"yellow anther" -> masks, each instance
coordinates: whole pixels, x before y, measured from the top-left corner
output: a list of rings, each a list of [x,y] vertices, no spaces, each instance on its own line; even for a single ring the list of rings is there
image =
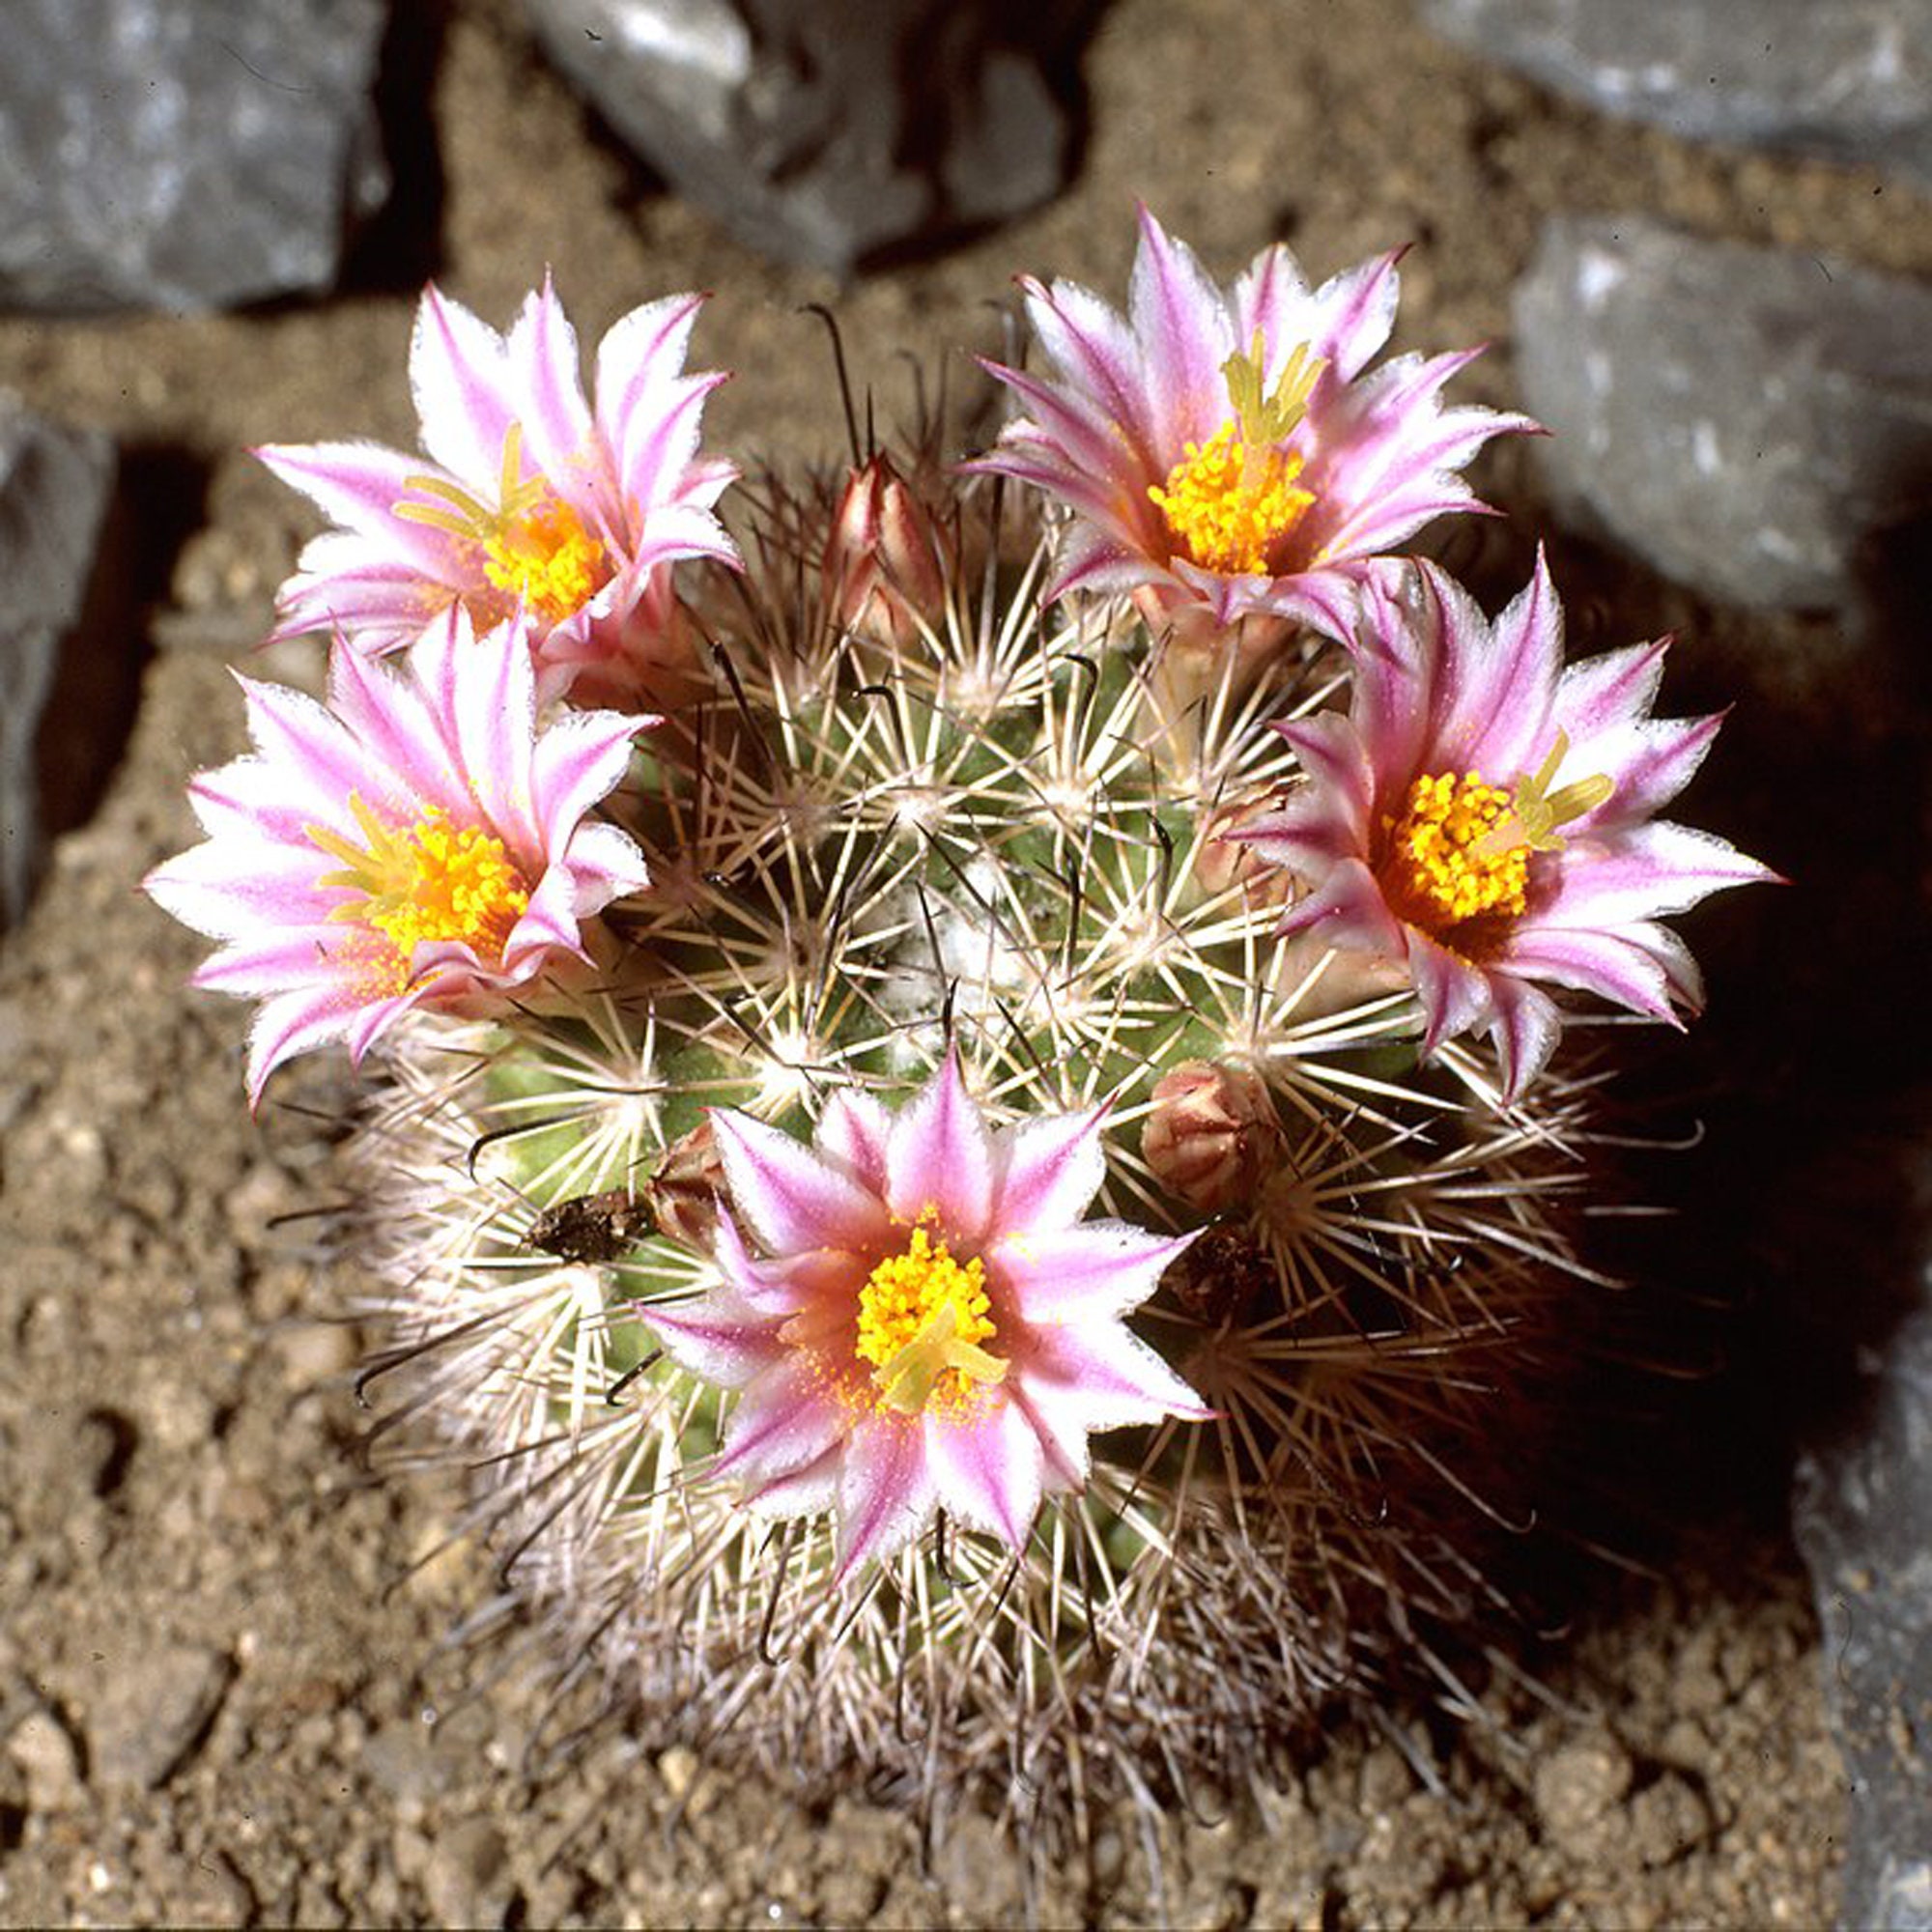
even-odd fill
[[[984,1281],[983,1264],[976,1257],[962,1264],[953,1259],[944,1241],[933,1242],[923,1227],[915,1229],[904,1252],[877,1264],[861,1292],[856,1349],[860,1358],[871,1365],[879,1405],[905,1413],[919,1413],[936,1399],[950,1406],[968,1401],[975,1385],[1002,1380],[1009,1365],[978,1346],[995,1336]]]
[[[1186,442],[1184,459],[1171,469],[1164,486],[1149,486],[1148,497],[1162,512],[1179,550],[1202,568],[1232,573],[1265,573],[1271,547],[1296,524],[1315,497],[1295,483],[1302,464],[1296,455],[1264,446],[1258,449],[1241,440],[1236,422],[1228,421],[1204,444]]]
[[[1162,485],[1149,486],[1148,497],[1162,512],[1179,554],[1203,568],[1231,573],[1266,573],[1271,549],[1300,519],[1315,497],[1297,484],[1303,459],[1281,446],[1301,422],[1309,398],[1324,365],[1301,344],[1293,351],[1271,393],[1264,394],[1265,344],[1258,328],[1249,352],[1233,354],[1221,366],[1233,414],[1205,443],[1185,442],[1183,460],[1173,467]]]
[[[556,622],[582,609],[611,577],[603,545],[587,533],[575,512],[561,501],[554,501],[500,528],[484,543],[484,574],[493,586],[523,601],[549,622]]]
[[[1570,747],[1561,729],[1535,774],[1519,774],[1510,787],[1489,784],[1478,772],[1424,774],[1412,782],[1400,814],[1384,818],[1387,842],[1379,876],[1390,904],[1400,918],[1439,937],[1463,922],[1488,916],[1514,917],[1525,912],[1532,855],[1562,850],[1565,843],[1557,829],[1593,811],[1614,793],[1614,780],[1603,773],[1549,790]]]
[[[352,890],[358,895],[333,908],[330,919],[357,923],[381,934],[394,950],[398,980],[405,980],[415,946],[420,943],[466,943],[486,965],[499,964],[509,934],[528,905],[528,889],[500,839],[477,827],[457,828],[440,807],[402,828],[387,826],[355,795],[349,802],[365,842],[361,845],[324,827],[306,826],[306,836],[319,850],[344,862],[343,869],[320,875],[318,886]]]
[[[1437,934],[1467,920],[1490,914],[1520,915],[1525,910],[1530,845],[1513,839],[1492,850],[1492,836],[1506,822],[1513,804],[1510,790],[1486,783],[1479,773],[1421,775],[1410,786],[1401,817],[1389,820],[1389,839],[1381,878],[1393,910],[1411,923]]]
[[[525,604],[547,622],[555,623],[579,611],[613,575],[604,544],[586,530],[576,510],[554,495],[542,477],[522,478],[521,425],[512,421],[505,435],[497,506],[494,510],[453,481],[427,474],[406,477],[407,488],[431,500],[403,499],[391,507],[398,518],[430,526],[480,548],[483,576],[493,589]],[[478,613],[487,621],[508,613],[488,611]]]

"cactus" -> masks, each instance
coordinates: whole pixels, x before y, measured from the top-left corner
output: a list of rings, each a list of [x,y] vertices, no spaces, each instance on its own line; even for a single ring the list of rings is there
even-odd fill
[[[1041,1858],[1081,1835],[1094,1801],[1132,1798],[1151,1824],[1167,1795],[1251,1775],[1331,1696],[1408,1674],[1440,1631],[1500,1606],[1482,1550],[1531,1509],[1537,1445],[1605,1284],[1578,1250],[1595,1076],[1558,1047],[1550,980],[1664,1016],[1696,993],[1688,954],[1652,917],[1763,868],[1651,814],[1690,775],[1716,726],[1653,721],[1654,650],[1562,668],[1553,595],[1543,576],[1492,626],[1438,572],[1386,557],[1219,576],[1177,552],[1150,575],[1111,543],[1233,479],[1247,553],[1270,556],[1269,505],[1318,523],[1334,477],[1383,474],[1396,528],[1502,419],[1435,405],[1454,357],[1411,371],[1383,467],[1320,439],[1367,436],[1343,390],[1393,294],[1386,262],[1299,299],[1337,335],[1288,348],[1267,333],[1295,309],[1275,250],[1226,301],[1157,229],[1143,250],[1224,341],[1240,462],[1142,455],[1146,502],[1054,500],[1055,481],[1096,433],[1046,382],[998,370],[1040,415],[963,472],[923,444],[815,481],[773,473],[734,494],[735,544],[709,518],[723,473],[671,436],[597,419],[611,475],[642,446],[688,493],[660,561],[573,509],[571,554],[622,554],[648,638],[619,610],[507,616],[440,550],[432,621],[394,671],[351,649],[332,712],[256,695],[257,754],[197,782],[210,843],[159,868],[155,895],[224,943],[204,979],[266,1000],[253,1078],[324,1037],[375,1052],[349,1159],[379,1391],[400,1454],[469,1470],[469,1519],[535,1620],[565,1715],[641,1712],[729,1757],[813,1781],[880,1779],[934,1821],[963,1799],[999,1807]],[[466,514],[534,571],[554,526],[516,518],[565,489],[535,474],[499,369],[474,435],[504,451],[500,509],[466,497]],[[1120,352],[1082,292],[1035,290],[1058,355],[1083,368],[1075,321]],[[564,339],[547,289],[497,355]],[[657,369],[667,418],[688,423],[708,384]],[[299,582],[302,611],[327,594],[321,540]],[[544,447],[576,419],[550,385]],[[400,746],[393,787],[355,761]]]

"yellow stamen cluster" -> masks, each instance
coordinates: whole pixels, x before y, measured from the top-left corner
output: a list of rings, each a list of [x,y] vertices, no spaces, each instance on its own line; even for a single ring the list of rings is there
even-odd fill
[[[871,1365],[879,1405],[905,1413],[921,1413],[935,1397],[948,1406],[966,1404],[976,1384],[998,1382],[1009,1366],[978,1346],[995,1335],[981,1263],[977,1257],[962,1264],[954,1260],[944,1240],[933,1241],[923,1227],[914,1229],[905,1252],[879,1262],[861,1290],[856,1348],[859,1357]]]
[[[1170,469],[1165,486],[1150,486],[1148,496],[1162,512],[1175,542],[1190,560],[1203,568],[1231,573],[1266,573],[1270,548],[1293,526],[1315,498],[1294,482],[1302,466],[1297,456],[1270,448],[1253,449],[1241,439],[1237,424],[1230,419],[1204,445],[1188,440],[1183,461]]]
[[[1258,329],[1248,353],[1232,355],[1221,366],[1234,414],[1203,444],[1189,440],[1162,485],[1149,486],[1148,497],[1161,510],[1175,542],[1193,563],[1229,574],[1268,572],[1270,549],[1294,526],[1315,497],[1297,484],[1302,458],[1280,447],[1300,422],[1324,363],[1300,345],[1292,353],[1271,394],[1263,394],[1265,342]]]
[[[499,964],[505,942],[530,901],[526,885],[500,839],[477,827],[455,827],[442,808],[434,808],[407,827],[386,826],[357,796],[349,802],[366,842],[362,846],[323,827],[307,826],[307,837],[320,850],[344,861],[344,869],[321,875],[319,886],[350,888],[361,895],[333,908],[331,919],[358,923],[382,934],[395,951],[397,980],[406,978],[415,945],[422,943],[467,943],[484,964]]]
[[[605,545],[588,531],[575,510],[552,493],[542,477],[522,477],[521,424],[512,422],[505,437],[497,508],[493,509],[451,480],[427,474],[407,477],[408,487],[430,500],[404,499],[391,506],[397,517],[435,527],[480,548],[482,572],[491,588],[512,599],[520,599],[547,623],[559,622],[581,609],[614,574]]]
[[[554,501],[539,507],[527,517],[505,523],[484,542],[484,574],[493,586],[522,601],[550,623],[557,622],[582,608],[611,576],[603,545],[587,533],[575,512],[565,502]]]
[[[1477,771],[1422,775],[1410,786],[1401,817],[1393,819],[1382,882],[1397,914],[1416,925],[1434,931],[1487,914],[1519,915],[1525,911],[1530,845],[1509,836],[1515,794],[1508,788],[1488,784]]]

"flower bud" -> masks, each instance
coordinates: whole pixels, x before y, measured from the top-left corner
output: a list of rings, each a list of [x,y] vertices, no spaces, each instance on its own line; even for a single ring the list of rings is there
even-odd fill
[[[1262,858],[1251,843],[1233,836],[1277,809],[1278,797],[1271,792],[1264,797],[1222,805],[1211,811],[1196,852],[1193,874],[1204,891],[1212,895],[1239,884],[1250,905],[1287,904],[1293,893],[1293,875]]]
[[[668,1146],[648,1188],[659,1232],[696,1250],[708,1250],[718,1222],[720,1201],[725,1182],[722,1160],[715,1146],[709,1118]]]
[[[1168,1072],[1153,1088],[1152,1108],[1143,1132],[1142,1154],[1157,1179],[1176,1196],[1203,1211],[1220,1211],[1251,1194],[1273,1158],[1280,1137],[1273,1102],[1264,1082],[1250,1068],[1193,1060]]]
[[[944,601],[946,551],[930,513],[882,451],[852,472],[835,516],[822,563],[822,585],[827,611],[838,629],[892,650],[905,649],[938,618]]]

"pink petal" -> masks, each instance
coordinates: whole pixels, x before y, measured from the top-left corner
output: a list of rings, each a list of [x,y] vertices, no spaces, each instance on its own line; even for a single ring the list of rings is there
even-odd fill
[[[1721,714],[1684,720],[1648,720],[1629,727],[1625,733],[1605,733],[1573,758],[1577,772],[1605,771],[1614,779],[1616,787],[1610,799],[1579,826],[1579,830],[1608,827],[1654,813],[1682,791],[1701,765],[1723,723]]]
[[[1089,398],[1100,421],[1116,426],[1126,441],[1136,466],[1152,478],[1157,474],[1153,468],[1153,430],[1141,376],[1143,353],[1120,313],[1077,283],[1057,282],[1050,291],[1030,278],[1021,278],[1030,324],[1042,349],[1075,393],[1068,401]]]
[[[1101,1110],[1026,1122],[1001,1138],[1004,1168],[994,1218],[1004,1239],[1040,1230],[1063,1228],[1077,1220],[1092,1202],[1105,1179],[1105,1156],[1100,1137]]]
[[[721,1272],[740,1299],[775,1322],[799,1318],[820,1304],[838,1307],[847,1325],[852,1321],[858,1284],[863,1282],[870,1264],[865,1258],[840,1249],[810,1249],[776,1259],[755,1258],[746,1246],[729,1212],[721,1215],[714,1236],[714,1255]]]
[[[439,532],[432,533],[442,548],[438,556],[402,557],[385,552],[376,540],[351,530],[322,532],[303,548],[296,574],[277,593],[277,621],[269,641],[319,632],[338,634],[346,645],[363,655],[378,655],[407,646],[459,596],[470,588],[470,573],[457,554],[455,541]]]
[[[1393,326],[1401,294],[1397,267],[1405,250],[1397,249],[1368,260],[1331,277],[1308,300],[1311,348],[1327,362],[1337,383],[1351,382],[1385,343]]]
[[[894,1121],[887,1151],[887,1205],[901,1223],[916,1224],[934,1212],[948,1238],[971,1247],[978,1243],[987,1229],[994,1195],[995,1168],[991,1139],[959,1076],[955,1058],[950,1053],[937,1073]]]
[[[420,300],[410,346],[409,376],[425,449],[452,475],[494,504],[502,466],[503,446],[515,411],[506,393],[503,340],[463,305],[444,298],[432,284]]]
[[[1461,1036],[1488,1023],[1495,1013],[1488,977],[1478,968],[1411,927],[1408,959],[1411,981],[1426,1023],[1420,1052],[1425,1059],[1433,1055],[1444,1040]]]
[[[712,1468],[720,1476],[734,1474],[755,1483],[780,1477],[812,1463],[845,1437],[852,1425],[852,1412],[838,1399],[816,1359],[790,1350],[746,1386],[726,1425],[723,1450]]]
[[[293,991],[269,999],[258,1010],[250,1030],[245,1089],[251,1110],[258,1109],[269,1077],[278,1065],[303,1052],[345,1037],[353,1006],[339,986],[327,982],[302,990]]]
[[[1667,821],[1656,821],[1620,832],[1608,850],[1591,851],[1578,842],[1565,856],[1555,895],[1548,906],[1537,909],[1539,924],[1609,927],[1685,910],[1715,891],[1741,884],[1774,881],[1776,873],[1719,838]]]
[[[1008,425],[995,451],[966,469],[996,471],[1006,468],[1001,458],[1005,447],[1040,449],[1055,478],[1073,488],[1086,476],[1093,476],[1092,494],[1096,501],[1111,501],[1120,485],[1117,471],[1145,479],[1145,472],[1132,461],[1132,452],[1088,400],[1046,380],[980,357],[981,368],[1013,390],[1030,411],[1032,419]]]
[[[829,1160],[845,1169],[867,1191],[883,1196],[886,1182],[886,1153],[893,1120],[887,1109],[872,1095],[858,1088],[841,1088],[831,1096],[820,1119],[814,1139],[817,1151]]]
[[[1313,332],[1308,327],[1309,285],[1294,257],[1285,245],[1276,244],[1265,249],[1235,282],[1231,299],[1235,340],[1245,351],[1259,329],[1268,350],[1269,369],[1276,368],[1293,347],[1309,340]]]
[[[1497,977],[1516,980],[1527,976],[1593,993],[1662,1022],[1675,1023],[1669,979],[1652,952],[1631,935],[1644,931],[1641,924],[1625,931],[1557,928],[1524,923],[1513,933]]]
[[[652,882],[644,856],[629,836],[613,825],[582,823],[571,835],[562,856],[562,867],[571,880],[573,913],[580,922],[601,911],[615,898],[646,890]]]
[[[758,1515],[781,1518],[827,1514],[836,1507],[844,1462],[844,1446],[842,1442],[830,1447],[816,1460],[763,1483],[748,1492],[745,1501]]]
[[[936,1497],[926,1463],[923,1432],[917,1419],[883,1414],[855,1431],[847,1446],[839,1490],[835,1584],[842,1585],[867,1559],[887,1557],[912,1540],[931,1518]]]
[[[683,389],[682,371],[691,333],[703,298],[684,294],[643,305],[618,321],[599,343],[595,365],[596,421],[614,461],[621,495],[648,507],[668,495],[668,481],[690,461],[696,438],[696,413],[703,396],[723,377],[696,379],[695,389]]]
[[[1499,1049],[1503,1078],[1504,1099],[1516,1100],[1551,1057],[1561,1032],[1561,1019],[1553,1002],[1538,989],[1513,976],[1493,975],[1492,982],[1496,1016],[1492,1031]]]
[[[1024,1548],[1041,1500],[1044,1462],[1041,1442],[1023,1410],[995,1389],[970,1420],[954,1420],[930,1410],[923,1418],[925,1463],[942,1507],[970,1526],[991,1531],[1016,1551]]]
[[[726,1287],[716,1287],[707,1294],[680,1302],[637,1302],[635,1316],[648,1327],[672,1362],[723,1389],[739,1389],[782,1357],[778,1324]]]
[[[1186,245],[1168,236],[1149,211],[1141,209],[1140,241],[1130,279],[1128,310],[1132,329],[1146,361],[1152,444],[1177,462],[1185,440],[1210,434],[1232,412],[1221,366],[1236,347],[1224,298]]]
[[[1103,1221],[1004,1236],[987,1250],[984,1258],[1006,1286],[1020,1316],[1029,1326],[1077,1324],[1116,1320],[1151,1295],[1167,1268],[1187,1248],[1194,1236],[1168,1237],[1152,1235],[1123,1222]]]
[[[1351,857],[1335,864],[1305,897],[1292,904],[1277,929],[1282,936],[1307,931],[1325,944],[1402,961],[1409,951],[1409,931],[1390,911],[1379,885],[1365,863]],[[1267,839],[1257,838],[1255,847],[1266,857],[1272,857]]]
[[[1583,768],[1601,769],[1601,761],[1592,761],[1590,748],[1600,735],[1612,732],[1647,716],[1659,691],[1667,641],[1658,640],[1605,653],[1566,666],[1559,680],[1555,708]]]
[[[409,480],[435,469],[420,457],[365,441],[345,441],[304,445],[266,445],[253,452],[282,481],[310,497],[332,521],[380,547],[379,554],[432,575],[444,573],[453,540],[445,531],[395,515],[398,502],[429,500]],[[308,568],[309,552],[304,552],[303,568]]]
[[[777,1128],[739,1113],[715,1109],[710,1118],[732,1198],[767,1250],[779,1256],[826,1247],[851,1251],[877,1248],[887,1236],[887,1217],[884,1204],[850,1178]]]
[[[546,476],[568,500],[589,493],[595,470],[591,415],[582,388],[577,336],[554,294],[548,271],[541,289],[527,297],[504,342],[503,378],[506,392],[515,399],[523,430],[525,471]],[[562,488],[568,480],[577,483],[577,489]]]
[[[1056,1472],[1058,1488],[1076,1489],[1084,1485],[1089,1467],[1088,1435],[1114,1428],[1156,1423],[1164,1419],[1206,1420],[1214,1413],[1176,1372],[1122,1324],[1112,1322],[1045,1331],[1012,1378],[1011,1400],[1027,1414]]]

